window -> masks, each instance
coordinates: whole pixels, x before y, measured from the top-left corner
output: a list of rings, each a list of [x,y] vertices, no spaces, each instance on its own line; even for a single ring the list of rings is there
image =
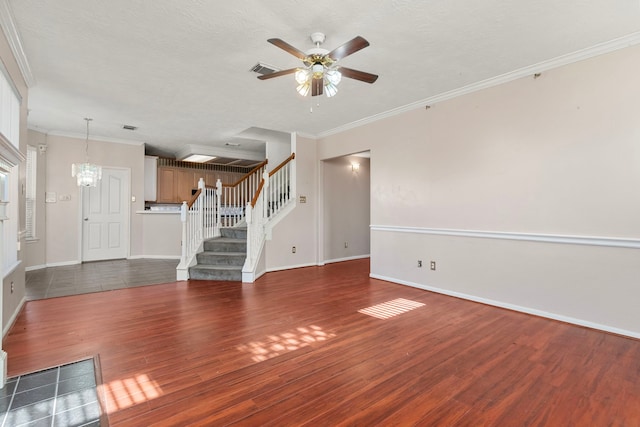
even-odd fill
[[[36,239],[36,202],[37,166],[37,149],[32,146],[27,146],[26,173],[26,203],[25,212],[26,218],[25,223],[26,239]]]
[[[0,240],[3,244],[2,271],[6,274],[13,270],[17,262],[17,240],[18,236],[17,203],[4,203],[4,207],[6,211],[3,218],[0,222]],[[17,186],[12,185],[12,178],[18,176],[17,166],[11,167],[0,159],[0,199],[4,202],[17,200]]]
[[[18,264],[18,228],[19,224],[18,211],[18,180],[19,175],[18,164],[26,158],[19,150],[20,119],[21,107],[21,96],[1,61],[0,62],[0,196],[2,212],[0,219],[0,243],[2,247],[1,272],[6,275],[13,271]]]

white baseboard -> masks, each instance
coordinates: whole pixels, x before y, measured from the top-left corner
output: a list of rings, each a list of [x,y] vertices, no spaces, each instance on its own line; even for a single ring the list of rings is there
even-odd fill
[[[75,261],[69,261],[52,263],[48,263],[47,262],[46,267],[52,267],[65,266],[81,264],[81,261],[77,260]]]
[[[341,258],[326,260],[323,261],[322,264],[318,263],[319,266],[322,265],[339,262],[354,260],[368,258],[370,258],[370,254],[365,254],[367,255],[360,255]]]
[[[2,337],[4,338],[10,329],[13,325],[15,321],[26,301],[26,297],[23,297],[16,309],[9,319],[2,332]]]
[[[303,264],[277,267],[267,269],[266,272],[271,272],[280,271],[299,268],[314,266],[318,266],[317,265],[316,263],[307,263]]]
[[[26,272],[30,271],[33,271],[45,268],[48,266],[45,264],[41,264],[43,265],[37,265],[26,267],[25,266],[25,270]]]
[[[182,256],[178,255],[136,255],[134,256],[130,256],[126,258],[129,259],[157,259],[176,260],[180,260]]]
[[[561,315],[527,307],[502,302],[488,299],[472,295],[456,292],[417,283],[384,276],[371,273],[369,277],[395,283],[400,284],[454,297],[502,308],[568,323],[589,328],[640,339],[640,332],[636,332],[596,323],[584,320]]]

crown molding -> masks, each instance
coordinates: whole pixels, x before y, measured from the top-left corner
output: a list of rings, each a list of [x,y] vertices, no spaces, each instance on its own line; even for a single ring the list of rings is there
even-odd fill
[[[484,80],[446,92],[400,107],[355,121],[324,132],[318,133],[315,138],[320,139],[403,113],[457,97],[512,81],[524,77],[608,53],[628,47],[640,44],[640,32],[635,32],[628,35],[605,42],[542,62]]]
[[[22,41],[17,29],[14,16],[8,0],[0,0],[0,24],[20,70],[23,78],[28,88],[35,86],[36,82],[23,47]]]

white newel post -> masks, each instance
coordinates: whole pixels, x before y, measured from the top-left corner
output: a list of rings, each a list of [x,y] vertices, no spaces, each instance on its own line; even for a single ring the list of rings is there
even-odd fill
[[[8,202],[4,201],[0,201],[0,285],[2,285],[4,278],[3,266],[4,262],[4,221],[8,219],[6,215],[6,207]],[[0,389],[5,387],[7,376],[7,353],[1,349],[1,342],[0,345]],[[3,292],[0,292],[0,307],[3,303]],[[5,328],[0,318],[0,332]],[[1,309],[0,313],[2,313]]]
[[[220,179],[217,179],[216,184],[216,226],[214,236],[218,237],[222,234],[220,230],[222,225],[221,222],[221,207],[222,187],[222,183]]]
[[[187,202],[183,202],[181,206],[181,215],[180,217],[182,225],[181,251],[181,262],[182,264],[186,263],[188,242],[187,241],[187,221],[188,207]]]
[[[253,260],[252,259],[252,243],[251,245],[252,238],[253,208],[250,201],[248,202],[246,208],[245,218],[247,226],[247,256],[246,265],[252,265]]]
[[[263,174],[264,183],[263,190],[260,196],[261,197],[263,198],[263,206],[262,219],[261,223],[264,223],[267,217],[268,204],[268,200],[266,195],[268,194],[269,182],[269,173],[265,170]]]

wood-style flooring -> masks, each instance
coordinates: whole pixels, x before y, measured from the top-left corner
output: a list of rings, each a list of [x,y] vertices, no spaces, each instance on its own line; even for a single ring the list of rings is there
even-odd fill
[[[640,426],[640,341],[368,278],[369,260],[360,260],[266,274],[254,284],[200,281],[182,282],[27,302],[4,342],[11,376],[100,354],[105,404],[111,426],[216,426],[229,425],[262,426],[410,426]]]

